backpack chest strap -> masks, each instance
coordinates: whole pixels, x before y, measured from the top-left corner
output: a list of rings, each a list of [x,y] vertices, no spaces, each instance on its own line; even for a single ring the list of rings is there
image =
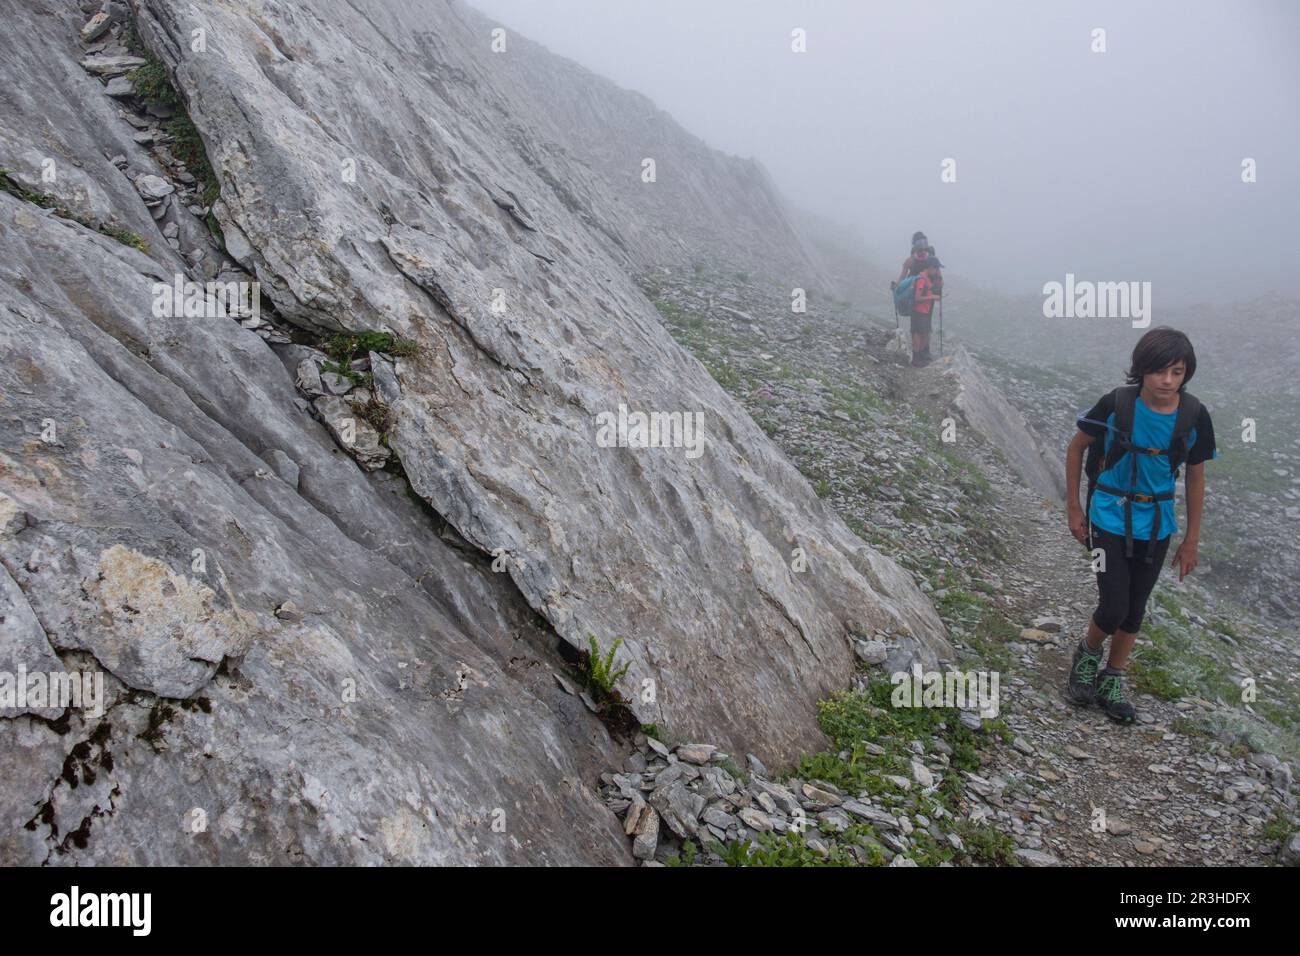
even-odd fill
[[[1152,456],[1169,456],[1174,450],[1172,447],[1168,448],[1155,448],[1135,445],[1128,439],[1121,435],[1113,440],[1123,451]]]

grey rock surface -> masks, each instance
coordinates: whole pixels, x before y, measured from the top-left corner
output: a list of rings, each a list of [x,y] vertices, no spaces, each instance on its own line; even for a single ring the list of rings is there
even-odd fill
[[[849,633],[884,629],[911,633],[929,660],[948,652],[940,622],[905,572],[867,547],[821,504],[806,481],[702,368],[664,333],[657,313],[607,250],[605,231],[636,220],[594,184],[578,212],[551,185],[594,182],[586,162],[564,156],[531,119],[540,112],[504,54],[490,54],[491,31],[457,4],[372,3],[363,19],[343,0],[313,2],[311,22],[269,9],[278,43],[269,45],[255,21],[218,4],[141,4],[140,30],[171,64],[224,187],[216,215],[248,238],[255,275],[283,317],[311,329],[387,330],[418,342],[421,353],[394,366],[403,394],[389,439],[414,488],[478,550],[512,555],[510,573],[525,598],[575,647],[624,637],[630,687],[653,688],[652,701],[636,700],[636,716],[780,761],[819,744],[814,701],[845,683],[853,664]],[[707,450],[693,459],[681,448],[603,448],[597,444],[596,416],[620,407],[702,415]],[[193,55],[184,39],[201,26],[227,40]],[[811,570],[801,575],[790,568],[795,547],[803,549]],[[339,174],[348,159],[356,166],[355,183]],[[539,151],[554,157],[544,170],[534,162]],[[333,104],[330,110],[307,111],[301,103]],[[347,62],[346,78],[328,64]]]
[[[663,221],[681,217],[706,184],[660,179],[660,198],[629,216],[607,171],[622,163],[570,154],[577,121],[547,114],[515,64],[491,60],[479,18],[447,3],[256,2],[134,3],[140,36],[168,68],[207,147],[223,192],[212,212],[279,317],[312,334],[386,329],[419,345],[376,377],[393,422],[385,444],[362,430],[368,466],[395,454],[424,506],[412,501],[401,475],[363,471],[330,433],[334,396],[318,422],[294,380],[302,355],[283,360],[264,337],[229,317],[157,316],[153,284],[215,276],[229,258],[209,244],[194,197],[171,196],[154,126],[137,130],[103,86],[140,63],[111,45],[87,58],[77,42],[84,15],[68,4],[37,0],[19,8],[0,42],[0,166],[74,211],[87,227],[0,192],[0,489],[12,504],[0,542],[3,600],[16,611],[0,645],[21,659],[102,668],[111,700],[102,720],[0,714],[0,860],[24,863],[631,863],[633,851],[592,787],[601,768],[622,763],[605,727],[551,676],[563,668],[557,644],[623,638],[637,718],[779,764],[822,745],[815,704],[852,675],[854,635],[889,630],[928,664],[951,654],[939,620],[908,574],[850,533],[756,425],[667,334],[628,269],[691,254],[662,244]],[[706,449],[601,447],[595,417],[623,404],[635,410],[702,414]],[[732,241],[760,264],[816,271],[776,206],[744,214]],[[673,833],[694,832],[703,806],[679,785],[655,809]],[[181,222],[173,249],[135,185]],[[562,63],[547,80],[580,92],[591,76]],[[677,233],[705,239],[718,222],[705,208]],[[686,134],[658,118],[655,136],[692,156]],[[78,158],[47,184],[38,177],[47,153]],[[129,247],[92,226],[137,232],[149,251]],[[616,109],[619,97],[600,85],[592,109]],[[502,550],[513,559],[497,574],[486,556]],[[700,153],[720,177],[734,161]],[[204,52],[190,49],[192,29],[212,38]],[[637,854],[653,852],[648,821]],[[796,547],[809,570],[791,570]]]
[[[69,711],[65,724],[0,712],[0,858],[9,863],[631,863],[615,820],[582,784],[617,755],[604,728],[554,684],[555,643],[503,575],[446,543],[393,475],[365,476],[303,409],[290,374],[265,342],[233,321],[152,317],[150,287],[188,269],[168,251],[133,185],[133,175],[159,174],[97,82],[78,66],[75,9],[37,2],[0,39],[0,71],[9,79],[44,69],[59,77],[35,99],[35,84],[18,83],[0,108],[0,164],[90,220],[125,224],[150,242],[150,255],[0,192],[0,468],[4,670],[95,667],[104,672],[110,701],[102,721]],[[299,489],[258,476],[269,448],[301,463]],[[82,166],[61,163],[55,183],[39,183],[40,158],[45,151],[80,158]],[[274,617],[287,602],[304,611],[298,622]],[[128,156],[129,176],[103,158]]]
[[[1063,469],[1055,456],[1048,455],[1035,431],[1020,411],[1006,399],[998,388],[991,383],[967,350],[960,346],[954,354],[951,368],[960,384],[956,403],[970,424],[1001,451],[1028,485],[1054,504],[1064,504],[1065,496]]]
[[[505,53],[495,53],[485,39],[501,24],[460,2],[450,7],[466,27],[465,53],[492,76],[501,76],[500,93],[510,99],[512,114],[531,118],[542,136],[527,139],[512,130],[514,146],[563,204],[610,239],[615,256],[626,256],[635,270],[671,265],[686,270],[705,259],[745,264],[755,271],[789,280],[791,287],[826,289],[825,270],[760,162],[726,155],[686,131],[646,96],[613,83],[507,29]],[[645,182],[645,160],[654,160],[654,182]],[[518,208],[518,195],[510,192],[496,200]]]
[[[7,603],[5,649],[18,636],[29,653],[39,633],[67,667],[87,654],[103,669],[115,700],[98,724],[76,715],[63,731],[7,713],[0,720],[0,857],[10,862],[260,863],[623,862],[628,852],[609,838],[617,828],[578,782],[614,754],[605,731],[536,671],[508,669],[510,655],[546,660],[548,651],[513,587],[444,546],[426,519],[392,483],[366,479],[295,404],[287,372],[262,341],[230,321],[206,326],[186,320],[143,323],[157,266],[137,252],[0,195],[0,330],[10,355],[0,374],[6,405],[0,428],[5,491],[28,515],[28,526],[0,540]],[[283,482],[257,478],[259,449],[273,442],[304,463],[298,494]],[[100,735],[76,788],[59,775],[68,753]],[[68,296],[92,285],[102,293],[91,321]],[[287,599],[307,612],[302,623],[279,621],[272,612]],[[43,421],[55,423],[57,442],[46,444],[38,435]],[[84,850],[68,840],[83,825],[91,832]],[[496,809],[504,811],[505,832],[491,828]],[[92,762],[103,793],[85,783]],[[486,746],[494,750],[491,760],[466,760]]]

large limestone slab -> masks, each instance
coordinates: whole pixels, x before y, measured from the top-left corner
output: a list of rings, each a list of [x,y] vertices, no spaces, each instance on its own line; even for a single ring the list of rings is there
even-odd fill
[[[0,195],[0,330],[8,355],[0,370],[0,480],[10,517],[0,543],[6,626],[0,648],[31,669],[87,662],[104,672],[110,702],[102,722],[74,710],[62,731],[7,712],[0,721],[0,856],[9,862],[256,863],[627,862],[616,821],[581,784],[614,756],[604,729],[536,667],[548,657],[526,634],[527,611],[502,576],[474,568],[441,543],[429,519],[333,451],[322,427],[292,403],[288,372],[262,341],[230,319],[204,327],[187,320],[142,323],[130,337],[131,315],[146,315],[155,264],[134,251]],[[301,461],[321,497],[314,501],[267,475],[255,453],[271,437]],[[204,393],[184,373],[185,362],[220,368],[242,356],[242,379]],[[248,388],[285,399],[245,409],[233,397]],[[90,313],[76,294],[93,277],[102,291]],[[389,547],[358,541],[362,524],[386,538]],[[287,601],[299,610],[286,620],[275,612]]]
[[[1035,431],[1025,418],[988,379],[966,349],[960,346],[954,354],[951,368],[958,381],[957,405],[973,428],[1000,450],[1027,485],[1053,504],[1063,505],[1065,500],[1063,454],[1059,460],[1045,452]]]
[[[8,623],[0,651],[44,667],[96,667],[106,675],[106,715],[5,714],[0,720],[0,860],[29,863],[629,863],[625,837],[592,791],[598,771],[619,761],[605,728],[554,680],[558,642],[624,636],[639,716],[675,732],[779,763],[820,745],[815,700],[848,683],[852,632],[885,629],[926,661],[949,652],[938,619],[906,573],[848,532],[754,424],[668,336],[626,270],[674,254],[650,212],[629,212],[607,164],[589,163],[554,140],[572,121],[537,117],[537,98],[473,45],[491,41],[464,11],[438,3],[137,3],[140,32],[172,68],[223,182],[218,218],[278,311],[309,330],[386,329],[420,343],[383,381],[396,423],[388,439],[431,511],[412,501],[400,476],[364,472],[341,450],[293,384],[297,360],[225,316],[191,320],[153,315],[151,285],[197,275],[169,245],[133,183],[159,172],[99,80],[81,68],[79,7],[54,0],[19,6],[0,43],[0,165],[35,187],[45,158],[56,157],[59,176],[44,188],[80,216],[141,234],[149,254],[0,193],[0,559]],[[703,414],[705,449],[605,447],[597,441],[597,416],[619,409]],[[763,261],[803,255],[773,238],[771,211],[753,210],[730,248]],[[716,237],[727,228],[711,207],[683,226],[683,236]],[[669,221],[692,208],[673,197]],[[498,574],[485,555],[507,557]]]
[[[555,644],[505,576],[447,543],[442,525],[412,501],[395,475],[365,475],[310,414],[282,361],[261,338],[228,319],[162,319],[151,314],[151,285],[187,268],[161,237],[130,177],[155,170],[100,85],[78,65],[78,5],[38,0],[17,7],[0,38],[0,77],[13,95],[0,99],[0,165],[87,220],[124,225],[150,241],[150,255],[0,192],[0,524],[0,670],[94,669],[105,676],[106,714],[29,707],[0,714],[0,859],[8,863],[630,863],[616,819],[592,798],[589,781],[618,757],[605,729],[552,679]],[[265,456],[286,458],[300,468],[296,487],[271,475]],[[42,184],[40,160],[56,156],[57,179]],[[118,152],[128,157],[124,171],[108,160]]]
[[[313,328],[385,329],[417,341],[422,352],[395,364],[403,392],[391,441],[418,492],[480,550],[512,556],[511,574],[526,598],[575,646],[624,638],[638,717],[684,734],[718,740],[778,763],[822,744],[814,702],[847,682],[853,666],[850,634],[878,629],[907,632],[927,661],[947,652],[941,624],[908,575],[870,550],[826,510],[788,460],[661,326],[657,313],[605,249],[609,238],[587,222],[618,223],[621,210],[593,190],[579,208],[561,201],[553,182],[574,189],[594,176],[582,162],[555,160],[542,175],[530,158],[549,145],[528,117],[509,113],[519,78],[476,53],[492,36],[445,4],[370,3],[363,17],[345,0],[321,0],[310,5],[246,3],[253,14],[218,3],[143,3],[142,31],[171,62],[224,183],[221,216],[247,238],[258,279],[283,314]],[[622,406],[646,412],[699,414],[705,424],[706,450],[606,448],[597,443],[597,417]],[[195,54],[185,40],[200,26],[222,40]]]

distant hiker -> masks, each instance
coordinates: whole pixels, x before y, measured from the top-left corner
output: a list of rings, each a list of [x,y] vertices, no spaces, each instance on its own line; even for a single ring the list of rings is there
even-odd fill
[[[1185,389],[1197,369],[1196,357],[1188,336],[1172,328],[1157,327],[1144,334],[1133,350],[1127,385],[1110,392],[1077,419],[1078,430],[1067,449],[1066,466],[1068,525],[1072,535],[1092,550],[1102,549],[1104,561],[1097,570],[1099,602],[1082,641],[1074,651],[1067,682],[1067,698],[1080,705],[1096,702],[1113,721],[1131,724],[1137,716],[1133,706],[1123,696],[1122,676],[1173,533],[1178,532],[1174,503],[1175,483],[1180,466],[1186,466],[1187,530],[1170,564],[1178,566],[1180,581],[1196,568],[1205,486],[1204,462],[1218,456],[1209,411]],[[1085,449],[1087,453],[1088,499],[1086,516],[1079,504],[1079,484]],[[1106,666],[1101,668],[1102,646],[1109,635],[1112,641]]]
[[[933,252],[924,233],[918,231],[913,234],[911,252],[903,264],[902,270],[897,280],[891,284],[891,290],[901,283],[908,277],[918,275],[922,270],[925,261]]]
[[[939,261],[934,257],[929,257],[924,261],[922,270],[915,280],[911,318],[912,360],[910,364],[914,367],[924,367],[932,361],[929,345],[932,328],[932,315],[935,302],[939,300],[942,281]]]
[[[899,277],[890,284],[897,316],[911,317],[912,360],[910,364],[914,367],[923,367],[932,361],[929,349],[934,303],[941,298],[943,282],[940,263],[933,247],[922,231],[913,233],[911,254],[904,262]]]

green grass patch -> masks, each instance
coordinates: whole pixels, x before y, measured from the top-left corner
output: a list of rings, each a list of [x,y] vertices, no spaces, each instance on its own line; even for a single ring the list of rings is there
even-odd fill
[[[1296,832],[1297,826],[1296,821],[1280,806],[1276,806],[1269,820],[1261,830],[1261,835],[1266,839],[1281,844],[1290,839],[1291,835]]]
[[[163,64],[147,52],[141,54],[148,62],[128,74],[127,78],[133,85],[136,95],[148,101],[183,111],[185,107],[174,88]]]
[[[838,774],[847,784],[872,774],[895,774],[910,766],[913,755],[906,745],[911,740],[927,741],[935,737],[945,740],[952,751],[951,766],[957,770],[977,770],[980,764],[975,733],[960,722],[956,708],[893,706],[896,689],[910,700],[910,683],[895,685],[881,677],[870,681],[864,691],[843,691],[819,703],[818,725],[836,747],[835,752],[806,756],[795,775],[803,779],[828,779],[827,774]],[[886,750],[882,755],[867,753],[862,745],[871,742]],[[840,760],[837,754],[848,750],[849,760]],[[843,766],[834,769],[828,755]]]
[[[373,380],[373,376],[368,373],[360,372],[352,369],[347,365],[340,362],[324,361],[321,365],[321,373],[332,373],[348,379],[355,386],[368,386]]]
[[[197,128],[187,114],[182,111],[166,122],[166,130],[172,138],[171,152],[201,184],[200,193],[201,204],[209,207],[220,197],[220,187]]]
[[[669,855],[665,860],[665,865],[671,867],[688,867],[694,864],[697,858],[698,853],[698,849],[696,845],[693,841],[688,839],[684,842],[680,853]]]
[[[985,610],[968,642],[980,661],[989,669],[1006,672],[1011,669],[1013,661],[1006,644],[1017,639],[1019,635],[1019,629],[1001,611],[990,608]]]
[[[1219,698],[1230,704],[1240,703],[1241,690],[1228,675],[1228,669],[1191,635],[1175,633],[1168,624],[1146,622],[1142,634],[1146,641],[1136,648],[1129,669],[1135,688],[1165,700],[1175,700],[1192,695],[1211,700]],[[1168,595],[1157,593],[1156,600],[1159,605],[1179,617],[1181,613]]]
[[[744,784],[748,782],[748,776],[741,770],[739,766],[731,756],[728,755],[717,761],[717,765],[727,772],[732,778]]]
[[[148,254],[150,250],[149,245],[145,239],[136,232],[118,227],[108,226],[98,229],[101,233],[143,253]]]
[[[966,853],[973,861],[998,866],[1019,866],[1019,861],[1015,854],[1015,844],[1009,835],[991,826],[980,825],[962,821],[956,829],[964,844]]]
[[[365,331],[367,332],[338,334],[328,339],[323,346],[324,350],[339,363],[346,364],[356,359],[367,356],[371,352],[403,357],[414,355],[419,352],[419,344],[413,341],[394,336],[387,332]]]
[[[845,837],[853,839],[852,835],[844,834],[834,843],[829,845],[827,855],[823,856],[808,846],[806,835],[790,831],[782,834],[771,832],[759,834],[756,841],[733,841],[723,845],[713,842],[707,845],[730,867],[843,867],[859,865],[858,861],[843,844]],[[885,858],[881,849],[878,865],[883,865]]]
[[[1004,672],[1011,670],[1013,660],[1006,644],[1019,638],[1019,628],[985,598],[954,586],[944,589],[943,596],[935,602],[936,609],[946,623],[967,632],[960,640],[969,648],[969,656],[986,669]],[[984,582],[973,582],[971,587],[980,588]]]
[[[924,867],[951,861],[969,864],[1016,865],[1013,841],[998,829],[968,823],[962,810],[962,771],[976,771],[981,767],[980,735],[961,723],[956,708],[893,707],[895,685],[882,678],[870,681],[862,691],[839,693],[819,703],[819,724],[835,749],[805,756],[786,778],[823,781],[857,796],[868,794],[897,813],[926,816],[940,836],[918,826],[908,835],[909,847],[905,855]],[[734,841],[724,846],[707,844],[728,866],[826,866],[849,865],[882,865],[893,855],[880,844],[871,825],[856,822],[839,834],[825,834],[826,856],[809,847],[806,833],[763,833],[754,841]],[[915,786],[903,792],[885,776],[911,777],[911,741],[920,740],[929,748],[936,738],[945,742],[952,752],[940,786],[928,795]],[[986,722],[985,727],[1000,735],[1011,733],[1001,719]],[[964,849],[958,850],[946,835],[959,835]],[[874,744],[882,753],[869,752],[866,744]],[[852,852],[846,844],[861,848]]]
[[[743,383],[740,373],[728,362],[716,359],[702,358],[701,361],[715,381],[727,391],[734,394],[740,391]]]
[[[136,232],[113,225],[100,224],[77,214],[59,203],[56,198],[48,194],[31,190],[12,177],[8,170],[0,169],[0,190],[5,192],[21,200],[52,211],[58,217],[72,221],[146,254],[151,250],[145,239]]]

